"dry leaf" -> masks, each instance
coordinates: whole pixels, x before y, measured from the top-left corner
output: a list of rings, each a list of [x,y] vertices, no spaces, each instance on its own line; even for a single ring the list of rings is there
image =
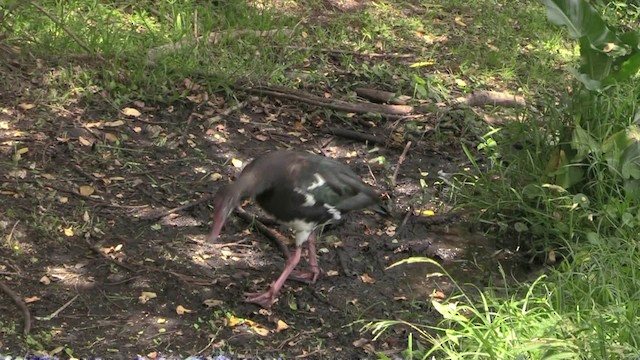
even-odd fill
[[[85,210],[85,212],[83,214],[82,218],[84,222],[89,222],[90,218],[88,213],[89,212]]]
[[[20,155],[27,153],[29,151],[28,147],[24,147],[22,148],[21,148],[17,150],[16,150],[15,154]]]
[[[435,214],[436,213],[432,210],[428,209],[425,209],[421,211],[420,215],[425,217],[434,216]]]
[[[102,125],[105,127],[118,127],[126,124],[125,123],[123,120],[117,120],[115,121],[110,122],[106,122]],[[138,114],[139,115],[130,115],[136,117],[140,115],[139,111]],[[132,109],[136,111],[138,110]],[[126,113],[125,115],[127,115]]]
[[[330,276],[335,276],[339,275],[339,272],[335,270],[330,270],[328,271],[327,272],[327,276],[332,277]]]
[[[81,136],[80,135],[78,139],[80,143],[80,144],[84,146],[90,146],[94,143],[93,142]]]
[[[241,160],[234,158],[231,161],[232,165],[237,168],[241,168],[243,164],[243,162]]]
[[[121,110],[122,114],[123,114],[126,116],[134,117],[138,117],[142,114],[137,109],[128,107]]]
[[[9,171],[8,175],[12,177],[17,178],[23,179],[26,178],[27,174],[27,171],[24,169],[18,169],[20,170],[15,170]]]
[[[142,292],[139,298],[139,302],[142,304],[144,304],[150,300],[157,297],[156,293],[152,292]]]
[[[28,297],[24,298],[24,302],[27,304],[33,303],[38,301],[41,299],[37,296],[31,296],[33,297]]]
[[[279,332],[280,332],[289,328],[289,325],[283,321],[282,320],[278,320],[277,325],[276,331]]]
[[[183,307],[182,305],[178,305],[176,308],[176,312],[178,315],[182,315],[186,313],[192,313],[193,311]]]
[[[48,285],[52,282],[51,281],[47,276],[43,276],[39,281],[39,282],[44,285]]]
[[[252,327],[252,330],[257,334],[261,336],[266,336],[269,334],[269,330],[261,326],[257,325],[256,325]]]
[[[63,204],[69,203],[68,202],[68,197],[62,196],[58,196],[58,201]]]
[[[255,136],[256,139],[260,141],[265,141],[269,139],[269,137],[265,135],[261,134],[259,134]]]
[[[95,190],[92,186],[86,185],[84,185],[79,187],[79,193],[84,196],[88,196],[92,195],[95,191]]]
[[[364,338],[360,338],[360,339],[354,341],[352,344],[354,347],[359,348],[363,347],[364,345],[368,343],[368,340]]]
[[[222,174],[218,173],[214,173],[210,175],[210,179],[213,181],[217,181],[223,178]]]
[[[366,273],[365,273],[361,275],[360,278],[363,283],[371,284],[375,283],[375,279],[371,277],[371,276]]]
[[[18,104],[18,107],[23,110],[28,110],[32,109],[37,105],[30,103],[22,103]]]
[[[215,307],[220,306],[224,304],[224,301],[220,300],[212,299],[207,299],[203,301],[203,304],[208,307]]]
[[[104,135],[106,140],[109,142],[114,143],[118,141],[118,137],[115,134],[107,132]]]
[[[74,236],[74,234],[73,227],[69,227],[64,229],[64,235],[68,237],[70,237]]]

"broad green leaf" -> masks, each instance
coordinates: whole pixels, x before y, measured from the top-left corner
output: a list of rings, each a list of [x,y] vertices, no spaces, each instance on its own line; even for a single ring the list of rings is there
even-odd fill
[[[640,179],[640,143],[634,141],[630,146],[626,148],[622,155],[620,160],[622,177],[625,179],[633,178],[634,179]]]
[[[601,151],[599,145],[588,132],[578,125],[577,124],[572,134],[571,147],[578,152],[576,155],[571,161],[576,162],[582,161],[588,154],[593,153],[597,153]]]
[[[547,15],[550,22],[560,26],[566,26],[571,36],[575,39],[587,37],[589,42],[596,49],[603,50],[607,43],[613,43],[617,42],[616,35],[608,28],[606,24],[594,9],[584,0],[541,0],[547,9]]]

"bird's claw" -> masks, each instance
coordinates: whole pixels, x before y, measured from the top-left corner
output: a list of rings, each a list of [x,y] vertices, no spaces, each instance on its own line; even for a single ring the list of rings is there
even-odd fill
[[[288,276],[288,280],[289,279],[306,283],[313,284],[317,281],[320,275],[320,268],[311,268],[307,271],[294,271]]]
[[[269,291],[262,293],[244,293],[245,297],[245,302],[252,303],[256,304],[266,309],[270,309],[273,304],[278,300],[276,296]]]

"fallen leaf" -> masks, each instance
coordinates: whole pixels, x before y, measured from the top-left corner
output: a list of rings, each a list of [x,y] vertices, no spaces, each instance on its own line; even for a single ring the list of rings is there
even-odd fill
[[[89,212],[85,210],[85,212],[83,214],[82,218],[84,222],[89,222],[90,218],[88,213]]]
[[[37,296],[31,296],[33,297],[28,297],[24,298],[24,302],[28,304],[36,302],[40,300],[41,299]]]
[[[405,296],[397,296],[393,298],[396,301],[406,301],[407,299],[407,297]]]
[[[220,306],[224,304],[224,301],[215,299],[207,299],[203,301],[203,304],[208,307],[216,307]]]
[[[58,196],[58,201],[63,204],[69,203],[68,202],[68,197],[62,196]]]
[[[20,155],[27,153],[29,150],[29,148],[28,147],[25,147],[21,148],[17,150],[16,150],[15,154]]]
[[[259,325],[256,325],[252,327],[252,330],[257,334],[261,336],[266,336],[269,334],[269,330]]]
[[[122,120],[117,120],[115,121],[110,122],[106,122],[102,125],[105,127],[117,127],[125,125],[125,122]],[[135,116],[138,116],[140,115],[138,111],[138,115]]]
[[[22,103],[18,104],[18,107],[23,110],[28,110],[32,109],[37,105],[30,103]]]
[[[222,174],[218,173],[214,173],[210,175],[210,179],[213,181],[217,181],[223,178]]]
[[[39,282],[44,285],[48,285],[52,282],[51,281],[47,276],[43,276],[39,281]]]
[[[360,338],[360,339],[354,341],[352,344],[354,347],[359,348],[363,347],[364,345],[368,343],[369,340],[364,338]]]
[[[142,114],[138,110],[134,108],[126,107],[127,108],[123,108],[121,112],[126,116],[134,117],[138,117]]]
[[[256,139],[260,141],[265,141],[269,139],[269,137],[265,135],[261,134],[259,134],[255,136]]]
[[[142,304],[144,304],[148,302],[150,300],[157,297],[157,294],[153,292],[142,292],[139,298],[139,302]]]
[[[16,170],[13,170],[9,171],[8,175],[11,177],[23,179],[26,178],[27,174],[27,171],[24,169],[20,169]]]
[[[95,191],[95,190],[92,186],[86,185],[84,185],[79,187],[79,193],[84,196],[88,196],[92,195]]]
[[[86,146],[90,146],[94,143],[93,142],[81,136],[79,136],[78,141],[79,141],[81,145]]]
[[[240,160],[235,158],[232,158],[231,162],[233,166],[237,168],[241,168],[243,164],[244,163]]]
[[[277,325],[276,331],[279,332],[283,331],[289,328],[289,325],[285,322],[282,320],[278,320]]]
[[[106,140],[109,142],[114,143],[118,141],[118,137],[115,134],[107,132],[104,135]]]
[[[74,234],[73,227],[69,227],[64,229],[64,235],[68,237],[70,237],[74,236]]]
[[[432,210],[428,209],[425,209],[421,211],[420,215],[425,217],[434,216],[435,214],[436,213]]]
[[[360,278],[363,283],[371,284],[375,283],[375,279],[371,277],[371,276],[366,273],[365,273],[361,275]]]
[[[178,305],[176,308],[176,312],[178,315],[182,315],[186,313],[192,313],[193,311],[183,307],[182,305]]]
[[[327,272],[327,276],[332,277],[330,276],[335,276],[339,275],[339,272],[335,270],[330,270],[328,271]]]

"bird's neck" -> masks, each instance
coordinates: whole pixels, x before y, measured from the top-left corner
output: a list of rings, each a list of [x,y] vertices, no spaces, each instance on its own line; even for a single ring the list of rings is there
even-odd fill
[[[244,174],[248,176],[240,176],[234,183],[230,184],[231,189],[233,194],[237,194],[238,201],[239,200],[256,196],[273,186],[273,183],[267,174],[260,178],[257,177],[252,174],[250,175]]]

